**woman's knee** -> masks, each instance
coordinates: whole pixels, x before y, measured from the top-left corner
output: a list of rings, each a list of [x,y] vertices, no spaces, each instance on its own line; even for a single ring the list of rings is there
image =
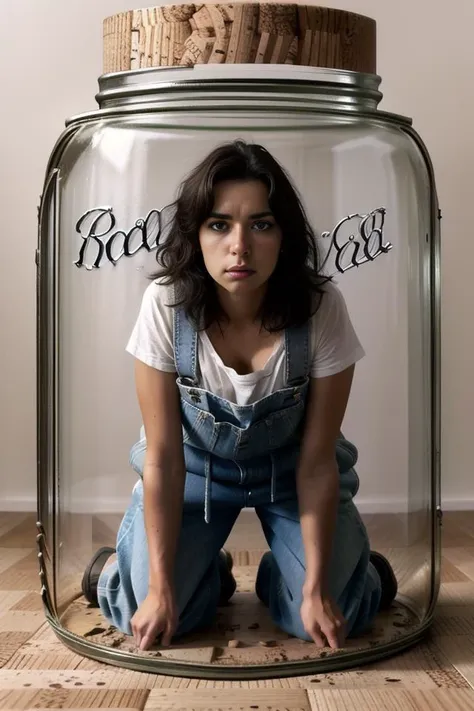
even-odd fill
[[[292,637],[306,641],[311,641],[311,637],[305,630],[301,615],[302,598],[295,598],[291,599],[285,596],[285,599],[280,599],[276,605],[274,600],[270,607],[270,613],[274,624]]]
[[[98,604],[102,614],[109,623],[126,635],[132,635],[131,624],[131,620],[136,610],[136,603],[133,594],[130,595],[131,590],[124,585],[121,579],[117,562],[115,562],[102,571],[98,583],[97,592]]]

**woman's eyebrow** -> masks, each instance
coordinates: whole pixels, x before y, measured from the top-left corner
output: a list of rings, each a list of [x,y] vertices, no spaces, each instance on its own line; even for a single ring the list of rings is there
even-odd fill
[[[232,215],[228,214],[220,213],[212,211],[209,216],[216,219],[224,219],[228,220],[232,219]],[[273,213],[269,210],[268,210],[250,215],[250,219],[258,219],[269,216],[273,216]]]
[[[271,210],[267,210],[262,212],[254,214],[250,216],[253,219],[257,219],[269,216],[273,216],[273,214]]]
[[[218,219],[225,219],[229,220],[233,217],[229,214],[220,213],[216,212],[211,212],[209,216],[210,217]]]

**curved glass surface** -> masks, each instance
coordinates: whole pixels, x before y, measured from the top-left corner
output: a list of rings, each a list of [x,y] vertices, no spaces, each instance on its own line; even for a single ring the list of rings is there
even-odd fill
[[[160,210],[172,201],[183,176],[218,144],[238,138],[263,144],[285,167],[301,195],[318,239],[326,273],[334,274],[367,355],[358,365],[342,431],[359,449],[360,488],[355,500],[368,529],[372,545],[391,560],[399,581],[399,603],[408,607],[416,622],[398,631],[398,640],[423,628],[429,617],[436,592],[436,560],[432,509],[436,504],[432,474],[432,323],[430,306],[433,295],[432,192],[429,172],[419,149],[406,129],[374,119],[353,117],[339,121],[320,115],[296,119],[255,115],[245,120],[222,114],[218,117],[201,115],[196,129],[182,116],[143,115],[80,123],[62,151],[56,188],[56,231],[51,214],[45,239],[56,240],[56,263],[42,262],[42,286],[56,295],[48,315],[56,309],[57,333],[52,335],[58,387],[49,404],[56,416],[57,440],[47,455],[50,469],[54,449],[56,472],[51,482],[43,472],[43,486],[56,503],[42,506],[43,526],[55,532],[55,543],[49,540],[59,627],[81,637],[85,628],[67,625],[71,603],[77,604],[82,574],[93,552],[101,545],[112,545],[137,477],[129,464],[129,450],[139,437],[141,422],[134,386],[133,359],[124,351],[151,271],[155,268],[155,245],[160,236]],[[125,650],[118,663],[129,664],[133,653]],[[342,650],[332,657],[335,664],[352,650]],[[108,647],[88,634],[87,644]]]

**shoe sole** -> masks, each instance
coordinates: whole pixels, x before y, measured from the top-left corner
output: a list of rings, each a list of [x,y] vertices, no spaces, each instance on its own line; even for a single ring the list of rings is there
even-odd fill
[[[230,581],[230,587],[224,588],[221,588],[221,596],[218,603],[219,607],[227,605],[232,596],[234,595],[237,589],[237,584],[235,578],[232,573],[234,562],[231,554],[225,549],[221,549],[220,554],[219,553],[221,559],[224,559],[227,570],[226,575],[228,573]],[[225,593],[222,593],[225,588]]]
[[[387,585],[390,585],[392,590],[390,602],[383,605],[380,609],[388,609],[392,604],[398,593],[398,583],[391,565],[387,558],[380,553],[379,552],[371,551],[370,555],[370,559],[380,576],[379,567],[373,562],[374,558],[382,563],[385,573],[384,579]]]
[[[225,556],[226,563],[229,570],[229,572],[231,572],[233,568],[234,563],[232,555],[226,550],[222,549],[221,553]]]
[[[94,572],[100,574],[103,569],[105,564],[110,556],[117,552],[115,549],[110,547],[103,547],[98,549],[87,566],[82,579],[81,586],[82,592],[85,598],[90,602],[96,602],[96,599],[92,600],[91,597],[91,576]],[[107,556],[98,570],[94,570],[98,563],[98,562],[107,552]]]

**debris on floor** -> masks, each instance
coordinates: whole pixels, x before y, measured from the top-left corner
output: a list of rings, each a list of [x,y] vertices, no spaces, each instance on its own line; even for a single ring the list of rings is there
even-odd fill
[[[258,599],[254,591],[254,585],[250,581],[250,565],[243,568],[236,566],[234,571],[238,584],[238,589],[227,607],[218,609],[214,625],[207,631],[189,635],[175,642],[169,648],[163,648],[158,644],[146,651],[138,650],[133,639],[107,623],[98,608],[92,608],[83,597],[77,598],[62,615],[61,624],[71,632],[83,636],[88,642],[133,654],[154,658],[161,664],[167,661],[195,662],[201,664],[236,665],[287,664],[293,662],[315,660],[342,653],[341,650],[319,649],[315,644],[292,637],[274,625],[268,610]],[[351,652],[374,647],[398,638],[417,628],[417,619],[410,611],[398,602],[390,610],[379,615],[372,631],[355,640],[347,640],[346,649]],[[239,582],[241,570],[245,571]]]

